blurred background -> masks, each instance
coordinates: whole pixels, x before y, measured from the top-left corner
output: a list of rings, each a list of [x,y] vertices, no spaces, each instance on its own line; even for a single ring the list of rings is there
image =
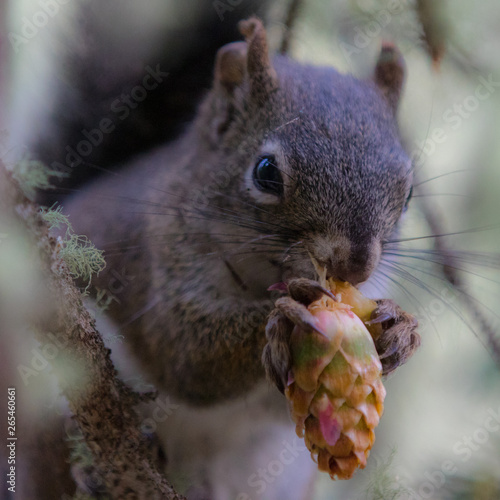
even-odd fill
[[[500,499],[500,370],[486,331],[492,331],[500,343],[500,232],[497,226],[500,218],[500,3],[494,0],[425,2],[406,0],[303,0],[291,37],[290,54],[297,59],[317,64],[327,64],[360,77],[369,77],[383,40],[393,40],[405,56],[408,78],[398,115],[403,140],[415,163],[416,191],[402,228],[401,243],[389,253],[400,254],[400,261],[383,269],[390,277],[376,295],[394,298],[402,308],[417,315],[421,325],[422,347],[411,361],[387,380],[386,407],[367,468],[348,482],[332,482],[326,475],[318,476],[317,499]],[[103,116],[110,116],[120,133],[106,134],[85,159],[92,167],[79,168],[59,185],[59,190],[42,201],[62,200],[67,189],[77,188],[100,173],[95,167],[118,168],[123,161],[177,135],[189,120],[201,95],[209,88],[214,54],[218,46],[239,38],[234,23],[254,12],[265,18],[274,51],[279,49],[289,2],[259,0],[108,2],[104,5],[90,0],[12,0],[0,7],[5,20],[1,42],[2,154],[12,163],[28,153],[52,166],[70,166],[79,160],[68,157],[68,146],[76,148],[85,131],[93,130]],[[144,102],[120,98],[142,78],[147,64],[154,68],[158,63],[169,76]],[[12,262],[25,254],[9,248],[9,260],[4,253],[0,262],[0,294],[13,283]],[[463,282],[460,292],[443,276],[442,263],[448,264]],[[451,236],[419,238],[437,233],[427,215],[439,220],[439,231]],[[453,252],[448,258],[436,253],[436,240]],[[471,304],[480,311],[480,317],[471,313]]]

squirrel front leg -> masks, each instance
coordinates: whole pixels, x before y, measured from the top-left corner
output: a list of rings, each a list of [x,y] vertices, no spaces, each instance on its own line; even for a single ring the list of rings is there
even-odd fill
[[[209,405],[244,394],[265,376],[261,361],[261,357],[265,342],[265,328],[266,320],[272,305],[271,300],[249,301],[230,297],[217,299],[207,298],[202,292],[186,300],[181,295],[166,307],[164,302],[159,304],[151,313],[153,320],[141,338],[148,340],[142,345],[137,345],[137,351],[143,359],[144,367],[153,373],[155,381],[160,388],[189,403],[199,405]]]

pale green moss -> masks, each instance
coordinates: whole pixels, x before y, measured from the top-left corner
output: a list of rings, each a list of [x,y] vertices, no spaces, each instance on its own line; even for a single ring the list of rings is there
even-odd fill
[[[64,173],[49,169],[46,165],[39,161],[30,159],[28,156],[22,160],[18,162],[12,170],[12,174],[27,197],[32,201],[35,199],[37,190],[43,190],[52,188],[53,186],[49,180],[54,177],[60,178],[68,176]]]
[[[88,283],[87,290],[93,275],[98,273],[106,266],[102,251],[97,249],[89,239],[85,236],[75,234],[67,216],[62,213],[62,207],[56,206],[49,208],[41,208],[42,216],[49,225],[50,229],[66,230],[60,240],[60,255],[67,265],[70,273],[74,277]],[[54,177],[64,177],[66,174],[49,169],[42,162],[30,159],[27,157],[16,164],[12,169],[12,174],[25,194],[29,199],[34,200],[37,191],[51,188],[50,179]]]
[[[406,498],[409,492],[407,488],[398,481],[397,475],[394,474],[393,467],[393,461],[397,451],[393,449],[385,460],[381,459],[374,471],[370,474],[370,478],[366,490],[366,498],[370,500],[397,500],[401,498]]]
[[[87,290],[93,275],[103,270],[106,264],[103,255],[103,251],[97,249],[91,241],[86,236],[75,234],[67,216],[63,214],[61,206],[54,207],[48,208],[42,208],[42,217],[46,220],[49,225],[50,229],[62,229],[66,227],[65,235],[60,238],[60,246],[59,253],[61,257],[65,262],[72,276],[88,283]]]
[[[105,268],[105,261],[103,256],[103,252],[95,247],[93,243],[85,236],[70,234],[67,238],[63,239],[63,245],[59,253],[66,263],[71,274],[76,278],[81,278],[82,280],[90,283],[92,275],[97,274]]]
[[[65,226],[72,230],[71,225],[67,216],[62,213],[62,206],[53,205],[51,208],[42,208],[42,215],[44,219],[48,224],[50,230],[55,229],[59,229]]]

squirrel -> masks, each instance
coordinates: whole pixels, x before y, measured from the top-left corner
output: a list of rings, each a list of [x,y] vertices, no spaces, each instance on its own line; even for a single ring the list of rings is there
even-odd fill
[[[184,481],[187,498],[225,500],[263,498],[297,500],[311,499],[315,465],[297,442],[283,396],[265,380],[265,371],[282,391],[290,361],[285,338],[267,347],[266,322],[273,308],[269,286],[297,277],[316,278],[310,255],[326,268],[328,275],[361,287],[374,274],[386,241],[394,232],[412,194],[412,165],[398,138],[396,112],[405,77],[404,63],[396,47],[383,45],[372,79],[362,81],[333,69],[298,63],[281,54],[270,58],[265,29],[257,17],[239,23],[245,40],[227,44],[217,52],[213,85],[186,132],[172,143],[140,157],[121,173],[108,175],[69,199],[64,207],[77,234],[86,234],[105,254],[107,266],[92,282],[98,288],[108,290],[118,275],[128,277],[108,309],[123,335],[128,354],[138,363],[140,371],[162,392],[179,404],[158,431],[167,455],[167,476],[179,487]],[[384,331],[375,343],[386,375],[406,361],[420,343],[416,320],[390,300],[381,299],[374,317]],[[273,458],[282,455],[281,468],[270,469]]]

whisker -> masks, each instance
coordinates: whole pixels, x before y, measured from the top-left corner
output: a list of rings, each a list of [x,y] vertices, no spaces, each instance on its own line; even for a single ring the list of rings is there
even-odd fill
[[[439,295],[436,290],[430,287],[407,271],[402,270],[393,262],[391,262],[391,266],[396,274],[404,279],[408,280],[426,291],[432,296],[437,299],[442,303],[450,310],[457,315],[458,318],[471,330],[493,360],[495,360],[491,352],[489,352],[488,347],[469,321],[464,316],[458,308],[449,303],[449,301],[444,301]],[[465,292],[465,291],[454,288],[453,289],[466,297],[474,301],[478,301],[476,299]],[[450,289],[452,285],[448,285],[447,288]],[[446,281],[445,277],[440,279]],[[434,329],[436,330],[435,326],[433,325]],[[425,308],[423,308],[424,312]]]
[[[407,290],[404,286],[391,276],[386,273],[383,273],[385,277],[395,284],[399,288],[400,288],[407,297],[409,297],[411,303],[416,303],[420,306],[420,310],[425,312],[426,309],[420,300],[412,293]],[[393,272],[400,277],[408,281],[421,288],[426,289],[423,282],[419,282],[415,283],[414,280],[408,279],[408,276],[406,276],[397,269],[385,262],[386,266],[385,267],[389,269],[389,271]],[[439,333],[435,325],[432,322],[432,326],[435,332],[439,338]],[[384,265],[381,261],[381,266]],[[429,315],[427,319],[430,319]],[[429,293],[433,294],[432,292]]]
[[[422,308],[423,305],[418,298],[405,287],[388,274],[381,271],[384,276],[400,288],[407,297],[412,303],[417,302]],[[392,262],[386,261],[381,261],[379,266],[392,271],[396,272],[398,270],[393,267]]]
[[[471,234],[483,231],[498,229],[500,226],[499,224],[492,224],[490,225],[484,226],[476,228],[472,228],[465,230],[453,232],[439,234],[435,234],[420,236],[409,238],[404,238],[392,240],[388,240],[384,241],[384,244],[388,244],[405,242],[425,239],[438,238],[466,234]]]
[[[446,262],[435,260],[427,259],[423,257],[416,255],[402,255],[397,253],[391,252],[383,252],[387,255],[395,256],[403,258],[419,260],[435,264],[446,265],[446,267],[466,273],[470,274],[488,281],[492,282],[496,284],[500,284],[500,282],[491,278],[484,276],[462,267],[455,266]],[[406,266],[424,272],[422,269],[411,266],[404,264]],[[398,264],[403,265],[403,263],[398,260]]]
[[[430,276],[446,283],[448,283],[447,279],[443,276],[437,276],[429,271],[424,270],[401,262],[398,262],[398,265],[412,269],[420,272]],[[468,298],[474,301],[487,310],[494,316],[500,319],[500,315],[495,312],[490,308],[481,302],[476,298],[469,294],[466,294]],[[459,293],[465,294],[464,290],[458,290]],[[499,282],[494,282],[497,284]]]
[[[414,184],[414,187],[418,188],[420,186],[430,182],[446,176],[453,175],[459,173],[471,173],[471,171],[467,169],[460,169],[462,170],[457,170],[450,172],[445,173],[425,180],[418,183]]]
[[[473,199],[473,196],[457,193],[434,193],[416,194],[416,193],[412,195],[412,198],[436,197],[438,196],[441,197],[445,196],[452,197],[458,197],[462,198]]]

